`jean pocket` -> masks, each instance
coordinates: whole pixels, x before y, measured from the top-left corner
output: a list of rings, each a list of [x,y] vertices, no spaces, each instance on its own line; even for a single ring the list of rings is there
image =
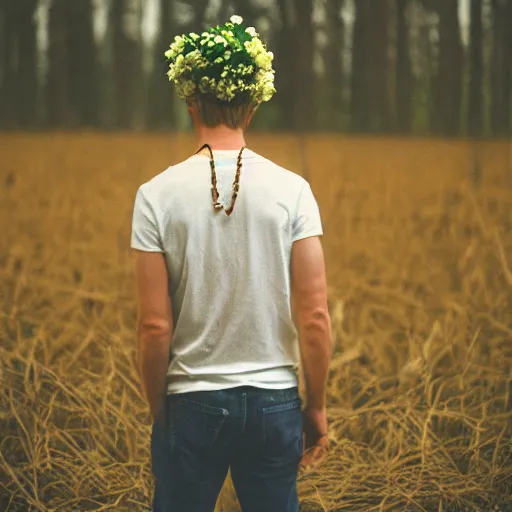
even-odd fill
[[[222,428],[229,414],[228,410],[192,400],[185,397],[180,397],[173,401],[170,408],[170,414],[177,440],[185,441],[186,443],[199,449],[208,449],[212,447],[217,439]]]
[[[302,454],[302,435],[303,427],[301,405],[301,400],[299,398],[262,408],[263,426],[263,435],[265,450],[269,453],[283,458],[283,462],[289,461],[294,463],[299,461]]]

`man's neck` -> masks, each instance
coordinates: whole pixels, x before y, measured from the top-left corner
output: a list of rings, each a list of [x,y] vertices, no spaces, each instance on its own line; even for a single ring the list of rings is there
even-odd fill
[[[202,126],[198,129],[198,136],[199,148],[205,144],[208,144],[214,150],[238,150],[246,144],[243,130],[239,129],[235,130],[229,128],[225,126],[221,126],[213,128]]]

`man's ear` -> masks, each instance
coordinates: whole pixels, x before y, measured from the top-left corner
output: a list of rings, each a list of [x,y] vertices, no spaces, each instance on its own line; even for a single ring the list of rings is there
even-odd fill
[[[245,127],[247,128],[251,122],[253,118],[253,117],[257,110],[259,106],[259,104],[255,104],[253,108],[249,113],[247,118],[246,125]]]
[[[198,109],[197,103],[189,100],[187,100],[187,110],[191,118],[194,125],[195,126],[197,126],[199,122]]]

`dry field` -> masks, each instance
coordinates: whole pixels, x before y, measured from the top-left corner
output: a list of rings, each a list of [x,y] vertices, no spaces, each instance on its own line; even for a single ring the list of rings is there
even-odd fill
[[[250,147],[308,177],[322,209],[336,347],[329,390],[332,451],[323,467],[300,476],[302,511],[512,511],[512,156],[509,142],[485,142],[475,148],[465,141],[341,138],[252,135]],[[132,205],[139,184],[190,153],[195,144],[188,136],[140,135],[0,135],[0,511],[148,511],[152,488],[149,460],[149,421],[135,375],[135,307],[129,250]],[[238,511],[229,479],[219,500],[217,511]]]

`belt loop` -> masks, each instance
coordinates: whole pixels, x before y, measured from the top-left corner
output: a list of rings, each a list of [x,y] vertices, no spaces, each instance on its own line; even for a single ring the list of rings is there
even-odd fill
[[[242,399],[243,413],[243,419],[242,432],[245,432],[245,428],[247,416],[247,394],[244,390],[241,395]]]

